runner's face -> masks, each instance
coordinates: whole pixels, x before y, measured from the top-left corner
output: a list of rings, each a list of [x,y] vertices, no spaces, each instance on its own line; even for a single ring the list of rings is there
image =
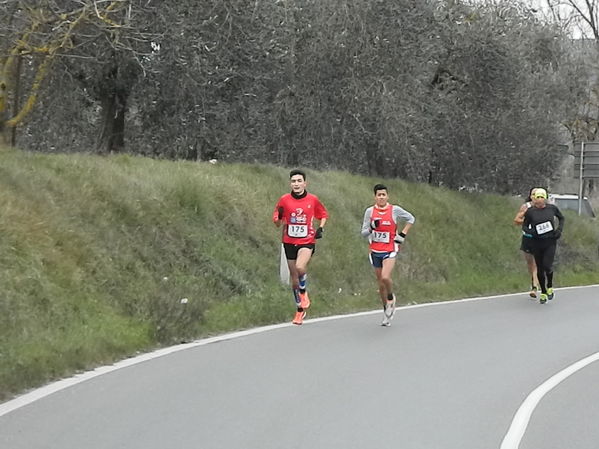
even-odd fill
[[[538,208],[542,208],[545,207],[545,199],[543,198],[533,198],[532,201],[534,206]]]
[[[306,187],[306,183],[307,184],[302,175],[295,175],[290,178],[290,182],[291,190],[296,194],[301,194],[305,191]]]
[[[386,190],[378,190],[375,194],[376,205],[379,207],[383,207],[387,205],[388,201],[388,194]]]
[[[530,200],[534,199],[534,194],[536,190],[537,189],[532,188],[534,189],[531,189],[529,196],[532,199]]]

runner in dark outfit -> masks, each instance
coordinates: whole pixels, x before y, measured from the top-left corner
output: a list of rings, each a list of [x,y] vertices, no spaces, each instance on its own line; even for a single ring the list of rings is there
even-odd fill
[[[533,253],[537,267],[537,275],[541,291],[540,298],[540,303],[543,304],[554,298],[553,283],[553,263],[556,250],[557,241],[561,236],[563,229],[565,220],[560,210],[555,205],[546,203],[547,195],[547,191],[541,188],[536,188],[532,199],[533,207],[529,208],[525,213],[522,228],[525,235],[531,238]]]

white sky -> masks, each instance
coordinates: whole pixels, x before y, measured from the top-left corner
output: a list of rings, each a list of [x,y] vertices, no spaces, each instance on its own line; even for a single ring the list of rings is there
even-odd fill
[[[588,3],[596,9],[599,5],[599,0],[520,0],[520,2],[529,6],[539,9],[539,12],[551,15],[549,6],[549,2],[553,5],[560,5],[555,7],[559,12],[561,16],[565,19],[573,14],[580,19],[580,15],[576,13],[571,4],[577,5],[584,14],[588,16]],[[569,30],[574,38],[579,38],[583,37],[583,31],[586,36],[585,37],[592,38],[592,33],[587,24],[583,21],[571,22]],[[599,17],[596,10],[595,14],[596,24]]]

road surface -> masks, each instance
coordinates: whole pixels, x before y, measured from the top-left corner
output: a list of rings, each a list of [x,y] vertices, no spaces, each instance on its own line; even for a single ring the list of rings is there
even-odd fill
[[[0,447],[4,449],[162,449],[166,448],[221,449],[245,448],[268,449],[352,449],[488,449],[500,447],[520,407],[526,408],[527,397],[554,375],[581,360],[599,352],[599,286],[557,290],[556,299],[542,306],[521,294],[398,309],[391,328],[380,327],[381,311],[325,320],[307,320],[303,326],[283,325],[189,345],[185,349],[140,361],[82,381],[67,382],[48,395],[48,388],[0,405]],[[536,405],[530,409],[530,420],[521,427],[521,438],[515,443],[504,443],[503,449],[597,449],[599,442],[599,363],[592,361],[544,392]]]

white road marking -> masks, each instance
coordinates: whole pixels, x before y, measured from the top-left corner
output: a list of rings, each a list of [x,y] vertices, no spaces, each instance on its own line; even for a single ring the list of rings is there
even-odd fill
[[[515,415],[508,431],[499,449],[518,449],[527,427],[533,412],[540,401],[546,394],[567,378],[581,369],[594,362],[599,360],[599,352],[578,361],[553,376],[538,387],[527,397],[518,410]]]
[[[161,349],[117,362],[113,365],[105,366],[54,382],[31,391],[6,402],[0,404],[0,417],[52,394],[75,385],[105,374],[150,360],[187,349],[269,331],[282,328],[296,326],[290,323],[281,323],[222,335]],[[480,297],[403,306],[399,310],[411,309],[475,301],[486,300],[518,295],[519,293],[508,294]],[[338,319],[377,314],[381,313],[380,308],[376,310],[349,314],[310,319],[304,322],[304,326],[309,324]],[[555,291],[584,288],[597,287],[598,285],[592,285],[560,288]]]

